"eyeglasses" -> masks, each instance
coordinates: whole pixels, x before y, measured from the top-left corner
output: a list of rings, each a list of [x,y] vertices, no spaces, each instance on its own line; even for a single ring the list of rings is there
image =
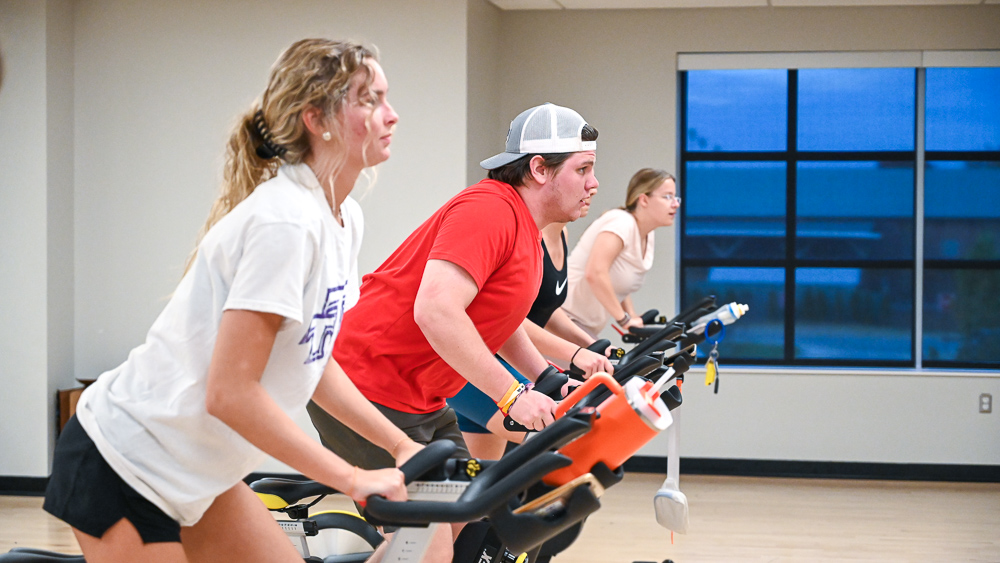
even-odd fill
[[[660,196],[668,202],[668,204],[675,202],[679,205],[681,204],[682,198],[673,194],[668,194]]]

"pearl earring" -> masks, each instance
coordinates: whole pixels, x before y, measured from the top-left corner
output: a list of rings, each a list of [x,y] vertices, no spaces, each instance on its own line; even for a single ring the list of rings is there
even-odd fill
[[[332,137],[330,132],[328,131],[327,131],[322,134],[322,139],[325,141],[330,141]]]

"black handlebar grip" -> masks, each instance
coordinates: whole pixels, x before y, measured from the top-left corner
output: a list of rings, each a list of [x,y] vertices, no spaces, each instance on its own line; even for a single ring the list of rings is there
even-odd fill
[[[606,350],[611,346],[610,340],[606,339],[600,339],[585,348],[589,350],[599,354],[605,354]]]
[[[655,324],[659,311],[656,309],[650,309],[642,314],[640,317],[645,325]]]
[[[557,401],[562,399],[562,389],[569,380],[569,376],[554,366],[548,366],[538,377],[534,385],[533,390],[544,394]]]
[[[688,359],[683,355],[676,357],[673,362],[671,366],[674,371],[675,375],[680,375],[684,373],[689,369],[690,365]]]
[[[554,366],[549,366],[540,374],[536,380],[533,390],[544,394],[557,401],[562,399],[562,389],[569,380],[569,376]],[[517,422],[507,414],[504,419],[503,427],[509,431],[514,432],[525,432],[529,431],[527,427]]]
[[[405,482],[408,484],[442,465],[457,449],[456,444],[448,439],[433,441],[418,452],[401,466],[399,468],[404,475]]]

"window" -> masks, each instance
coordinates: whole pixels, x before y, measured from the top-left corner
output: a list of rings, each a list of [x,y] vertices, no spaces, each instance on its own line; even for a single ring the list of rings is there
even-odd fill
[[[926,145],[924,217],[923,361],[927,366],[948,366],[954,364],[999,364],[1000,360],[1000,156],[1000,68],[931,68],[926,70]]]
[[[729,361],[754,364],[889,366],[994,367],[1000,363],[1000,97],[1000,68],[943,68],[885,67],[681,71],[682,128],[680,178],[683,194],[681,244],[681,293],[683,305],[707,294],[750,304],[752,313],[726,336]]]

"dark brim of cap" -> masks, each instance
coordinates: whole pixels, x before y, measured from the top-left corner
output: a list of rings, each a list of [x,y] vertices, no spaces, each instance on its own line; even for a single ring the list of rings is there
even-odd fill
[[[518,153],[504,152],[482,161],[481,161],[480,166],[486,170],[492,170],[503,166],[527,155]]]

